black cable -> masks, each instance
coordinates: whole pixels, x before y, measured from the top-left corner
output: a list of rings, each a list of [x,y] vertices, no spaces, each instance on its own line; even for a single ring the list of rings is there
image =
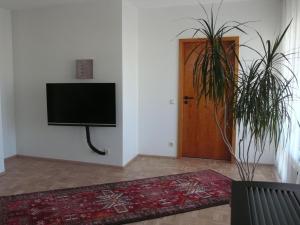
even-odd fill
[[[89,126],[85,126],[86,130],[86,134],[87,142],[91,150],[100,155],[106,155],[106,152],[101,150],[99,150],[91,143]]]

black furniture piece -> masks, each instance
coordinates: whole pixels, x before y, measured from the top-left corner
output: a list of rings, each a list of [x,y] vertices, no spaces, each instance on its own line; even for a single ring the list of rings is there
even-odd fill
[[[300,225],[300,185],[262,182],[240,182],[234,181],[232,187],[231,218],[231,224],[234,225]]]

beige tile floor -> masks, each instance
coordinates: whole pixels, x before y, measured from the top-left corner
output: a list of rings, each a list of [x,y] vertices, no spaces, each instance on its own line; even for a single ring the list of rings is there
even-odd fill
[[[117,168],[113,167],[73,163],[23,157],[18,157],[10,159],[6,161],[6,171],[5,175],[0,177],[0,196],[50,190],[64,188],[84,186],[112,182],[123,181],[151,177],[197,171],[205,169],[212,169],[234,179],[238,179],[238,174],[234,165],[228,162],[198,159],[178,159],[151,157],[139,156],[125,168]],[[208,209],[186,213],[148,221],[134,223],[134,225],[230,225],[230,206],[221,206]],[[260,166],[257,171],[256,180],[265,181],[276,181],[276,176],[274,166]]]

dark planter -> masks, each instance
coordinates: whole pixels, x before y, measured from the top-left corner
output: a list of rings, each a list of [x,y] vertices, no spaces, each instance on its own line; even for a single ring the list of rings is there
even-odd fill
[[[300,185],[263,182],[240,182],[234,181],[232,185],[231,215],[231,225],[300,225]]]

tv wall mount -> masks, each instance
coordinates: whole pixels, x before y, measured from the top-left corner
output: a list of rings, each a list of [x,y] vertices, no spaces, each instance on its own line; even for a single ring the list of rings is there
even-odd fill
[[[86,136],[88,145],[92,151],[100,155],[107,155],[107,151],[106,151],[103,149],[100,150],[98,149],[92,144],[90,136],[90,128],[89,126],[85,126],[86,130]]]

